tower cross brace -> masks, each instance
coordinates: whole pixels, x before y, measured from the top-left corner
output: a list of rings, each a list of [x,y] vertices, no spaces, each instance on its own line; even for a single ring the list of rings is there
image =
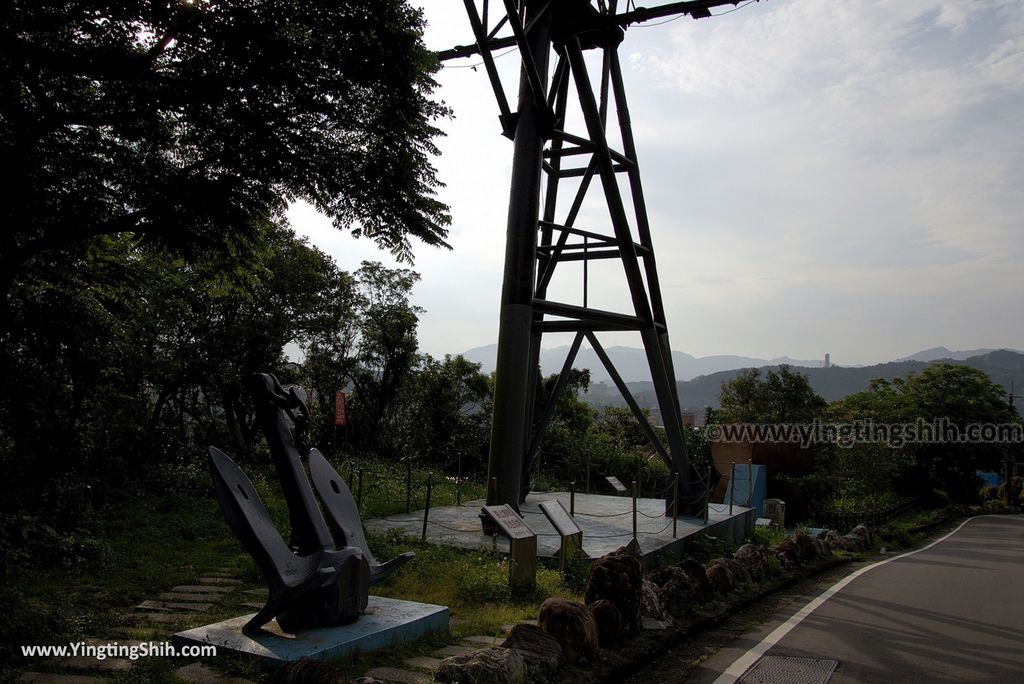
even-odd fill
[[[503,135],[514,141],[490,447],[488,504],[518,505],[529,491],[529,474],[572,364],[584,340],[593,348],[671,476],[665,491],[666,513],[694,514],[703,509],[703,482],[690,470],[664,307],[618,51],[628,25],[657,18],[685,14],[698,18],[710,16],[711,7],[739,4],[739,0],[694,0],[638,9],[630,2],[620,13],[617,0],[505,0],[499,2],[463,0],[476,43],[438,53],[440,61],[479,54],[496,98]],[[667,445],[662,443],[596,336],[605,331],[639,331],[664,424]],[[631,312],[616,312],[588,306],[588,265],[607,258],[619,260],[627,283]],[[575,333],[556,385],[536,421],[534,401],[543,333]],[[559,264],[583,262],[583,303],[578,305],[552,300],[548,289]],[[493,51],[514,46],[522,58],[516,110],[511,108],[494,61]],[[576,226],[586,195],[596,179],[604,198],[612,231],[590,230]],[[584,52],[601,50],[600,86],[595,92]],[[613,150],[608,141],[609,100],[614,100],[621,150]],[[576,135],[566,130],[570,99],[583,119],[587,135]],[[558,206],[560,185],[578,182],[568,210],[562,216]],[[632,212],[628,211],[618,176],[624,175]]]

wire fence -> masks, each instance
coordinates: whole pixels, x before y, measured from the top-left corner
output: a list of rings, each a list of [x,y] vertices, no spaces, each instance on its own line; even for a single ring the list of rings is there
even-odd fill
[[[342,464],[340,469],[363,519],[381,518],[397,515],[416,515],[421,540],[426,542],[428,529],[433,529],[455,534],[464,534],[471,531],[431,517],[431,509],[443,506],[479,509],[481,500],[486,500],[488,487],[477,478],[436,474],[407,462],[396,464],[352,459]],[[711,471],[708,467],[706,474],[695,474],[691,479],[691,489],[688,495],[681,495],[674,473],[670,473],[669,480],[674,485],[657,498],[665,499],[664,512],[652,513],[642,509],[638,480],[630,480],[629,496],[619,498],[632,499],[627,509],[616,512],[589,512],[576,510],[577,482],[570,483],[569,513],[572,518],[613,521],[632,516],[632,530],[617,531],[614,527],[606,531],[586,533],[587,539],[636,539],[640,535],[662,535],[671,528],[675,537],[679,509],[706,502],[710,492]],[[640,519],[647,520],[665,519],[666,523],[657,530],[641,529]],[[559,533],[541,532],[537,537],[558,538]],[[523,516],[545,516],[540,511],[523,511]],[[496,488],[497,482],[493,479],[489,487]]]
[[[904,514],[917,506],[920,502],[915,498],[906,498],[886,506],[852,511],[827,508],[815,512],[814,519],[820,526],[829,528],[847,530],[860,524],[875,526],[884,524]]]

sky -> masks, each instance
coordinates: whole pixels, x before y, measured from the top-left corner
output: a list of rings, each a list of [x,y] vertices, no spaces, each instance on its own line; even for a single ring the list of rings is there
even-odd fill
[[[673,349],[699,356],[722,354],[815,359],[830,353],[833,364],[881,363],[938,345],[954,349],[1024,347],[1022,242],[1024,218],[1024,4],[1018,0],[920,0],[836,2],[832,0],[764,0],[715,17],[631,27],[620,50]],[[440,121],[439,198],[451,207],[450,251],[419,245],[413,268],[423,276],[412,299],[426,310],[419,327],[420,349],[437,357],[496,342],[512,144],[500,135],[494,98],[478,58],[449,62],[437,76],[437,96],[454,110],[454,119]],[[328,221],[300,203],[288,212],[293,229],[352,271],[365,259],[396,265],[387,253],[330,227]],[[473,42],[462,1],[416,0],[429,24],[423,40],[432,50]],[[630,312],[619,273],[591,271],[589,305]],[[561,272],[551,298],[581,304],[581,273]],[[518,55],[514,51],[498,59],[510,101],[515,102]],[[600,194],[590,194],[578,226],[588,227],[604,215]],[[639,335],[624,333],[607,336],[605,345],[640,346]],[[545,336],[546,348],[570,343],[570,337]]]

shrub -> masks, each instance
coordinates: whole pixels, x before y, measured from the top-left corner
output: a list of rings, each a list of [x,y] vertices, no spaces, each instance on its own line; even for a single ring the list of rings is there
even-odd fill
[[[507,561],[499,558],[490,563],[478,565],[467,565],[458,576],[456,583],[456,591],[460,600],[467,603],[491,603],[511,600],[511,593],[509,585],[509,571]]]

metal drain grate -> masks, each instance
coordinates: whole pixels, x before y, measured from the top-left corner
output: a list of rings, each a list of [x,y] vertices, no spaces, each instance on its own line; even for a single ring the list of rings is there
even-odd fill
[[[837,666],[839,661],[821,659],[775,656],[764,656],[739,679],[740,684],[826,684]]]

